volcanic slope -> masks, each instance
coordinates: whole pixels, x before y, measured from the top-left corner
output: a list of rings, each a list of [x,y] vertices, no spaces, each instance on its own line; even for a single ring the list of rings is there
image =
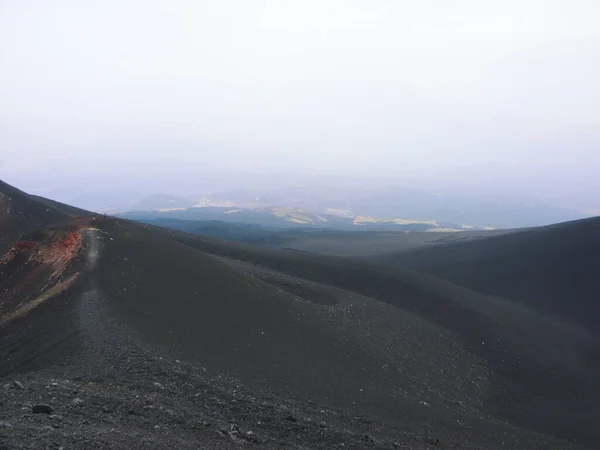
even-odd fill
[[[548,314],[583,325],[596,333],[600,332],[600,303],[597,296],[600,290],[600,218],[592,218],[544,227],[523,230],[519,232],[460,243],[455,243],[386,254],[374,258],[379,262],[416,269],[483,293],[495,295],[514,300]]]
[[[59,222],[73,216],[92,214],[64,204],[28,194],[0,180],[0,255],[10,248],[14,242],[18,240],[20,235],[47,225]]]
[[[300,297],[312,285],[305,280],[321,285],[332,286],[392,306],[401,311],[404,318],[416,317],[449,332],[459,342],[459,346],[482,359],[490,371],[490,384],[486,387],[482,410],[515,424],[552,432],[564,436],[575,435],[594,439],[591,417],[598,419],[596,405],[600,398],[595,379],[600,373],[600,350],[598,338],[584,328],[543,316],[533,309],[501,298],[484,295],[428,275],[409,270],[390,267],[354,259],[331,257],[300,252],[257,249],[245,245],[220,242],[210,238],[179,235],[178,240],[203,251],[234,261],[247,272],[266,270],[272,273],[260,276]],[[281,281],[277,273],[284,273],[299,278],[298,282]],[[317,301],[323,303],[332,302],[317,294]],[[434,358],[444,370],[448,362]],[[406,373],[420,373],[411,367]],[[419,324],[407,329],[419,330]],[[360,313],[353,312],[349,314],[361,317]],[[310,298],[316,295],[308,293],[305,297]]]
[[[331,448],[342,445],[355,448],[542,448],[575,448],[574,440],[591,448],[599,437],[593,424],[597,422],[597,340],[586,332],[542,317],[511,303],[478,294],[428,276],[361,261],[257,248],[174,232],[111,218],[83,216],[23,236],[0,261],[0,350],[2,382],[0,420],[0,448],[43,448],[50,445],[80,448],[214,448]],[[41,402],[52,402],[56,415],[23,414],[23,409]]]

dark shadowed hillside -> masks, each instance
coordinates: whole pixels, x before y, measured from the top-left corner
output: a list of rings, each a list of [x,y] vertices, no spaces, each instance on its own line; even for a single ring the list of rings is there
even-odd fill
[[[483,295],[417,272],[395,269],[362,261],[298,252],[257,249],[241,244],[224,244],[209,238],[179,236],[179,240],[193,247],[234,260],[244,261],[325,285],[331,285],[387,303],[444,328],[461,338],[464,345],[490,363],[499,383],[486,389],[489,396],[486,405],[497,414],[505,414],[516,422],[525,423],[531,420],[527,416],[534,410],[553,422],[556,430],[564,425],[565,418],[550,419],[551,404],[562,404],[561,410],[569,410],[573,414],[575,405],[588,411],[579,418],[584,422],[593,408],[592,403],[587,403],[586,395],[596,390],[594,378],[600,369],[600,356],[597,338],[584,330],[542,317],[534,311],[501,299]],[[572,351],[585,356],[571,360]],[[582,397],[575,393],[585,384]],[[550,372],[558,377],[546,378]]]
[[[81,210],[53,201],[29,195],[7,184],[0,180],[0,255],[4,253],[23,233],[34,230],[40,227],[60,221],[70,216],[81,214]]]
[[[597,296],[600,291],[600,218],[593,218],[545,227],[526,230],[520,232],[461,243],[457,243],[394,253],[376,257],[379,262],[417,269],[470,288],[480,292],[509,298],[555,316],[584,324],[591,330],[600,331],[600,303]]]
[[[268,227],[250,223],[215,220],[201,221],[163,218],[159,219],[141,218],[136,220],[148,224],[183,231],[187,233],[210,236],[225,240],[279,248],[298,250],[335,256],[370,256],[424,246],[429,246],[448,242],[463,241],[508,233],[513,230],[479,230],[458,232],[454,231],[442,232],[400,231],[350,230],[334,228],[290,228]]]

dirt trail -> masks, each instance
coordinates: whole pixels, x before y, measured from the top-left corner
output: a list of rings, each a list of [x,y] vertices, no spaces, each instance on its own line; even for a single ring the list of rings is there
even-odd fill
[[[87,228],[81,230],[82,235],[84,239],[84,245],[87,265],[89,270],[93,270],[96,268],[98,261],[100,257],[100,247],[101,247],[99,234],[99,230],[96,228]]]

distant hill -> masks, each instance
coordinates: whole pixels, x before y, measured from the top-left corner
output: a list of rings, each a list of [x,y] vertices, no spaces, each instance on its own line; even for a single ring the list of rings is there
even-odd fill
[[[469,192],[456,192],[426,188],[416,189],[388,184],[374,180],[358,180],[329,182],[315,179],[310,184],[293,186],[281,186],[258,189],[233,190],[212,195],[207,200],[207,206],[231,206],[250,209],[277,205],[322,213],[335,212],[340,215],[360,216],[378,218],[413,218],[424,222],[434,221],[440,224],[473,225],[477,227],[511,228],[544,225],[587,217],[580,212],[561,206],[531,198],[526,195],[518,196],[504,196],[475,191]],[[227,205],[221,205],[220,202],[227,202]]]
[[[216,220],[196,221],[192,220],[170,219],[162,218],[164,219],[151,219],[141,220],[140,222],[158,227],[168,228],[181,231],[188,233],[209,236],[229,241],[241,242],[259,245],[268,245],[277,246],[293,239],[297,236],[301,236],[316,230],[297,228],[272,228],[254,224],[231,222]]]
[[[191,207],[196,203],[193,200],[166,194],[154,194],[137,201],[128,208],[133,211],[156,210],[161,210],[182,209]]]
[[[399,219],[398,224],[409,223],[425,225],[435,223],[438,228],[466,229],[471,225],[476,229],[489,228],[509,228],[537,226],[589,217],[592,203],[583,202],[589,206],[584,209],[564,207],[565,201],[556,204],[527,196],[508,196],[494,195],[490,192],[439,190],[424,187],[413,189],[376,180],[323,180],[313,179],[297,185],[279,182],[259,188],[249,179],[244,188],[208,193],[205,188],[203,193],[195,192],[191,187],[189,192],[147,194],[126,189],[112,190],[108,185],[103,192],[72,189],[74,196],[62,191],[60,198],[72,204],[101,213],[125,213],[129,211],[168,211],[198,207],[208,207],[250,210],[275,209],[282,213],[302,216],[301,212],[323,216],[334,216],[352,218],[360,222],[390,222],[394,219]],[[169,216],[175,218],[198,220],[220,220],[214,218]]]
[[[434,230],[437,232],[371,230],[358,227],[351,229],[342,229],[307,227],[270,227],[240,222],[227,222],[220,220],[189,220],[162,218],[139,220],[143,223],[183,231],[189,233],[209,236],[231,241],[324,254],[334,256],[366,257],[388,253],[394,250],[398,251],[425,246],[430,246],[442,243],[464,241],[513,232],[515,230],[466,230],[462,232]]]
[[[143,221],[156,220],[168,220],[172,219],[194,221],[220,221],[232,223],[242,223],[258,225],[271,228],[325,228],[343,230],[416,231],[457,231],[478,229],[475,227],[464,227],[458,224],[446,223],[438,223],[434,221],[423,221],[414,219],[381,219],[365,216],[347,217],[331,214],[322,214],[295,208],[269,207],[250,209],[226,207],[202,207],[180,208],[173,207],[156,210],[140,211],[133,211],[117,214],[117,217]]]

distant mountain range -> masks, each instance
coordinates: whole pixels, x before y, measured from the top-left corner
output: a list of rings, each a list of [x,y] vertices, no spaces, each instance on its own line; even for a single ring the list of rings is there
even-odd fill
[[[209,194],[173,195],[169,193],[159,193],[148,195],[127,191],[104,194],[94,193],[82,193],[68,203],[79,207],[107,214],[119,214],[142,211],[152,211],[169,214],[161,217],[201,220],[229,220],[221,217],[223,212],[236,211],[235,221],[246,221],[245,215],[251,215],[251,222],[271,226],[286,226],[290,223],[335,226],[342,226],[372,224],[418,225],[418,229],[433,228],[467,229],[504,228],[513,228],[544,225],[588,217],[591,213],[589,208],[584,212],[575,207],[571,209],[531,197],[525,193],[519,197],[494,195],[489,193],[440,191],[364,184],[334,186],[323,184],[306,185],[293,187],[285,186],[240,189]],[[193,208],[195,213],[187,212],[183,216],[173,215],[173,211],[184,211]],[[264,214],[283,218],[283,221],[265,220]],[[226,211],[206,210],[200,213],[197,208],[226,208]],[[335,218],[351,219],[341,222]]]
[[[173,208],[160,208],[143,211],[132,211],[116,215],[119,217],[147,222],[171,220],[200,221],[218,221],[230,223],[239,223],[252,224],[270,228],[325,228],[343,230],[413,231],[459,231],[479,229],[489,229],[484,227],[478,227],[453,223],[396,218],[384,219],[366,216],[339,215],[328,213],[317,213],[297,208],[267,207],[249,209],[245,208],[208,206],[180,207],[183,203],[173,199]],[[151,204],[145,200],[144,205]]]

